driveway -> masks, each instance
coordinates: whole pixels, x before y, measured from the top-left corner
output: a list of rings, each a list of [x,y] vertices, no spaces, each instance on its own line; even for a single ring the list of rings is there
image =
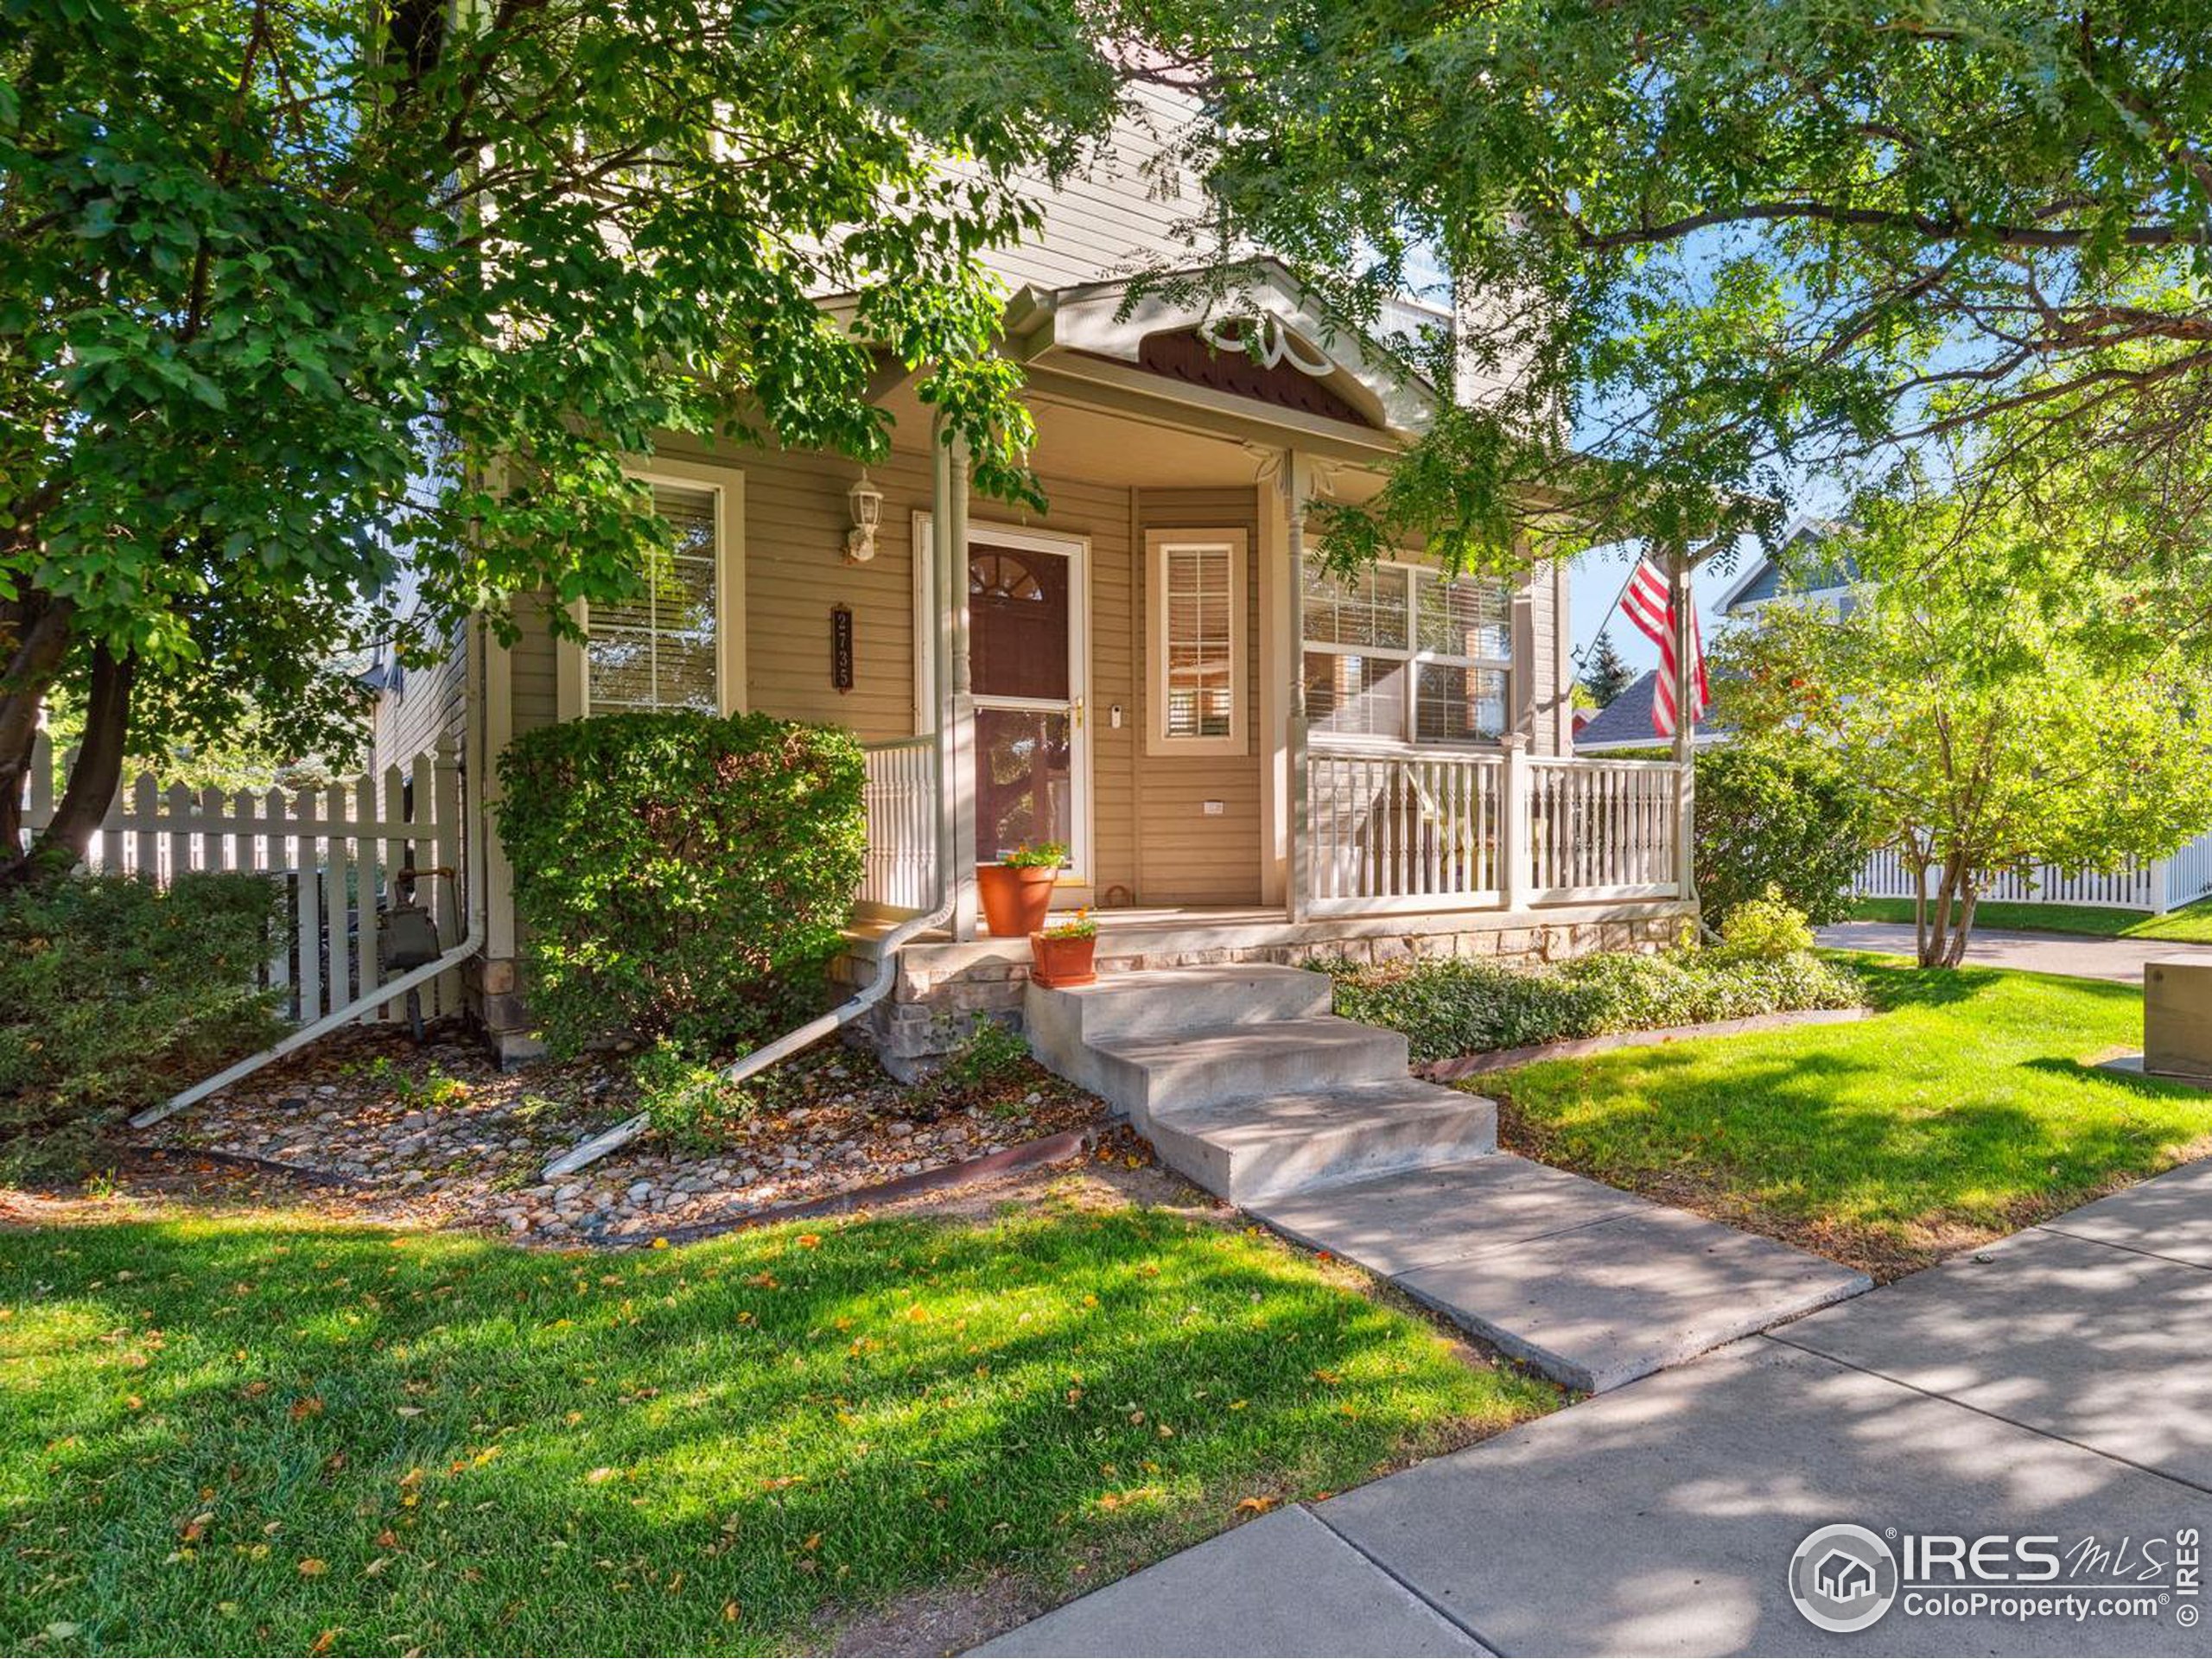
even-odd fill
[[[1276,1511],[1007,1634],[983,1651],[1005,1654],[1648,1653],[2069,1654],[2206,1652],[2201,1594],[2177,1574],[2177,1557],[2212,1522],[2212,1161],[2187,1166],[1848,1302],[1325,1502]],[[1855,1634],[1832,1634],[1803,1617],[1790,1591],[1791,1556],[1815,1529],[1847,1522],[1867,1529],[1897,1553],[1917,1538],[1938,1566],[1910,1572],[1879,1619]],[[1953,1580],[1945,1539],[1961,1539],[1960,1575],[1980,1539],[1986,1566],[2038,1576],[2034,1584]],[[2080,1599],[2087,1613],[2000,1611],[1968,1597]],[[1834,1559],[1824,1544],[1808,1554],[1802,1577]],[[2101,1605],[2116,1596],[2146,1604],[2123,1614]]]
[[[2021,969],[2142,985],[2145,963],[2177,955],[2212,958],[2212,947],[2152,939],[2113,938],[2021,931],[1977,930],[1970,936],[1966,959],[1971,965]],[[1915,931],[1910,924],[1851,922],[1816,929],[1817,942],[1828,948],[1872,951],[1912,957],[1916,950]]]

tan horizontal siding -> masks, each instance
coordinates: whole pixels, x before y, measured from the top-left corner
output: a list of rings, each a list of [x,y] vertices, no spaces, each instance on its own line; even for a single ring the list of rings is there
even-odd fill
[[[1256,717],[1258,673],[1258,500],[1255,485],[1211,489],[1144,489],[1136,493],[1139,531],[1242,529],[1248,549],[1245,578],[1245,701],[1247,752],[1243,756],[1185,756],[1142,754],[1142,734],[1148,729],[1148,570],[1140,541],[1135,569],[1135,600],[1129,607],[1137,644],[1137,702],[1131,727],[1137,753],[1132,779],[1139,858],[1138,897],[1146,904],[1256,904],[1260,890],[1261,735]],[[1205,813],[1208,800],[1222,804],[1219,816]]]

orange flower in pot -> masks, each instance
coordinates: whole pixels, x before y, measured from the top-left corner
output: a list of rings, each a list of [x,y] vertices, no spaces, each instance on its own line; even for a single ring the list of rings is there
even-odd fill
[[[1067,848],[1060,842],[1023,843],[994,864],[978,865],[976,873],[979,896],[989,933],[994,937],[1014,938],[1033,933],[1044,924],[1061,867],[1066,862]]]
[[[1062,988],[1094,983],[1096,925],[1087,910],[1078,910],[1071,918],[1031,932],[1030,938],[1033,958],[1032,979],[1037,983],[1048,988]]]

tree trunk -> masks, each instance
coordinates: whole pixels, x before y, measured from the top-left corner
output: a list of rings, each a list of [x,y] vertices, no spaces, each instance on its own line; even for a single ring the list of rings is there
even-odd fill
[[[11,858],[22,843],[22,803],[26,779],[35,747],[41,710],[67,655],[73,604],[66,601],[48,601],[35,593],[22,601],[0,607],[0,655],[6,665],[0,672],[0,851]]]
[[[105,816],[118,787],[128,733],[131,689],[136,670],[135,657],[116,658],[105,645],[93,649],[84,736],[72,772],[51,820],[29,849],[0,868],[0,891],[65,878],[82,859],[92,834]]]
[[[1969,938],[1978,900],[1978,891],[1969,876],[1961,899],[1954,934],[1945,953],[1944,967],[1956,968],[1961,965]]]

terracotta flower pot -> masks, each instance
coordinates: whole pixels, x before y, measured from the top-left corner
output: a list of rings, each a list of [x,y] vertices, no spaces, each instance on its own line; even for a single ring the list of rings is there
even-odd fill
[[[1032,979],[1039,985],[1049,988],[1064,988],[1096,982],[1094,966],[1096,937],[1051,938],[1040,932],[1031,932],[1030,942],[1033,957]]]
[[[979,896],[988,931],[993,937],[1013,938],[1033,933],[1041,927],[1049,911],[1058,871],[1052,867],[1019,868],[993,863],[976,867]]]

